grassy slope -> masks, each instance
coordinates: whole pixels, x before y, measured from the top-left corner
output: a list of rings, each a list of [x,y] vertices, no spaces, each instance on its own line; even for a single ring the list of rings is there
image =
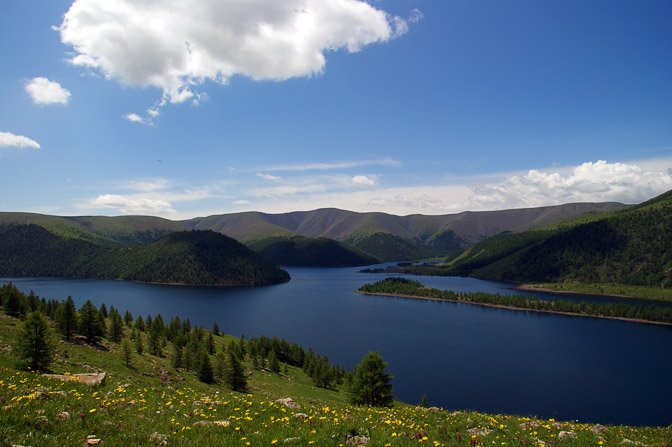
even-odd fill
[[[16,213],[0,212],[0,225],[19,224],[36,224],[59,236],[75,239],[79,239],[98,244],[119,246],[120,245],[128,245],[132,246],[144,244],[176,231],[184,231],[188,228],[180,223],[156,217],[146,216],[122,216],[114,217],[94,216],[66,217],[54,216],[31,213]]]
[[[101,386],[91,388],[81,384],[50,379],[17,369],[13,350],[21,323],[0,313],[0,396],[3,405],[0,409],[0,445],[61,446],[84,446],[88,435],[101,440],[104,446],[137,446],[160,445],[163,434],[168,445],[200,445],[267,446],[285,444],[300,446],[346,446],[348,434],[370,437],[369,446],[410,446],[414,445],[457,446],[496,445],[526,446],[557,443],[563,431],[576,433],[576,439],[564,439],[561,444],[572,446],[622,445],[624,439],[652,446],[669,446],[672,441],[670,428],[595,427],[588,424],[462,411],[425,410],[398,403],[391,410],[347,405],[345,390],[325,390],[314,387],[301,370],[290,367],[287,376],[252,370],[247,363],[250,394],[233,393],[221,384],[208,385],[198,382],[192,373],[170,368],[168,359],[134,353],[130,367],[123,365],[119,346],[103,342],[103,350],[95,350],[85,344],[57,342],[58,355],[52,369],[57,373],[91,372],[89,367],[102,369],[110,374]],[[289,410],[274,400],[290,396],[302,406],[300,410]],[[229,421],[229,426],[196,426],[197,421]],[[229,342],[230,336],[215,336],[217,350]],[[487,434],[470,434],[469,429],[492,430]],[[65,410],[72,416],[63,421],[57,416]],[[299,412],[306,414],[306,419],[292,417]],[[50,397],[40,397],[39,392],[50,393]]]

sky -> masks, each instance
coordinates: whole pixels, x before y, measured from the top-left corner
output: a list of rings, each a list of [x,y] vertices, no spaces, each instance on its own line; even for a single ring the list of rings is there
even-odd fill
[[[175,220],[246,211],[276,213],[331,208],[402,215],[437,214],[543,206],[585,201],[638,203],[672,189],[672,3],[668,0],[79,0],[0,0],[0,211],[29,212],[58,215],[153,215]]]

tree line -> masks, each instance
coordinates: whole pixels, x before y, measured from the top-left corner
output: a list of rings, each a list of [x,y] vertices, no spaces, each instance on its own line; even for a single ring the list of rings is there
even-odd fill
[[[392,405],[392,376],[383,371],[387,365],[377,353],[369,353],[356,368],[354,372],[330,363],[328,357],[318,354],[295,343],[274,337],[259,336],[246,340],[244,335],[227,343],[216,343],[215,337],[224,335],[215,321],[211,330],[192,326],[190,320],[174,316],[166,324],[161,314],[134,317],[127,309],[123,314],[113,306],[108,309],[104,302],[98,308],[88,299],[77,311],[72,296],[63,301],[41,298],[32,292],[25,294],[11,283],[0,286],[0,306],[7,315],[24,320],[22,331],[19,341],[19,355],[25,366],[38,371],[49,370],[55,351],[55,334],[66,341],[83,340],[93,345],[101,343],[103,338],[112,343],[121,345],[121,355],[126,366],[131,366],[135,354],[169,358],[172,369],[193,372],[204,383],[225,383],[233,391],[248,392],[245,364],[251,365],[252,369],[287,375],[289,366],[302,369],[316,386],[336,390],[343,384],[352,402],[359,405]]]
[[[558,299],[543,300],[533,296],[528,296],[520,294],[506,295],[477,292],[466,293],[425,287],[418,281],[403,278],[393,277],[371,284],[365,284],[358,291],[362,293],[379,294],[393,294],[477,304],[488,304],[526,310],[552,312],[603,317],[632,319],[672,324],[672,308],[652,305],[635,305],[623,303],[592,303],[583,301],[579,302],[570,300]]]

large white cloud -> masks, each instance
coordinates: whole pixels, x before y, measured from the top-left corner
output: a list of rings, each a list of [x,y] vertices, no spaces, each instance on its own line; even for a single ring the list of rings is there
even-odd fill
[[[125,214],[160,215],[167,214],[171,214],[175,212],[170,203],[162,200],[155,200],[147,198],[109,194],[105,194],[99,196],[90,203],[94,206],[117,209]]]
[[[67,104],[71,95],[70,91],[62,87],[58,82],[52,81],[44,77],[34,77],[25,84],[24,89],[31,97],[36,104],[41,104],[45,105],[52,104]]]
[[[12,133],[8,132],[0,132],[0,148],[8,148],[12,147],[21,148],[32,148],[39,149],[40,145],[35,141],[27,137],[20,135],[16,135]]]
[[[75,52],[70,61],[75,65],[92,68],[127,85],[160,87],[163,91],[163,100],[177,103],[196,98],[194,87],[209,79],[225,84],[233,75],[242,75],[257,80],[283,80],[320,74],[325,68],[325,51],[344,49],[354,53],[370,43],[387,41],[409,29],[407,21],[390,15],[362,0],[75,0],[66,14],[59,29],[62,42],[72,46]],[[413,10],[411,20],[416,21],[422,13]]]

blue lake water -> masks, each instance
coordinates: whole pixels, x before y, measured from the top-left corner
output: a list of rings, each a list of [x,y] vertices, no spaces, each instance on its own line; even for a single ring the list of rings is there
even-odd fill
[[[32,290],[41,297],[63,299],[71,295],[78,307],[90,298],[97,306],[104,302],[121,310],[130,310],[134,316],[161,313],[165,321],[176,315],[209,329],[215,321],[224,332],[238,336],[278,336],[328,355],[332,362],[353,368],[369,350],[380,352],[394,377],[395,398],[415,404],[426,393],[430,404],[450,409],[470,409],[487,412],[527,415],[595,423],[667,426],[672,423],[672,388],[670,384],[672,328],[608,320],[523,312],[443,302],[361,295],[353,292],[362,285],[382,279],[382,275],[358,273],[358,269],[287,268],[292,278],[289,283],[257,288],[235,288],[150,285],[119,281],[30,278],[0,278],[0,283],[11,281],[26,293]],[[510,284],[451,277],[416,277],[427,286],[453,290],[511,293]]]

